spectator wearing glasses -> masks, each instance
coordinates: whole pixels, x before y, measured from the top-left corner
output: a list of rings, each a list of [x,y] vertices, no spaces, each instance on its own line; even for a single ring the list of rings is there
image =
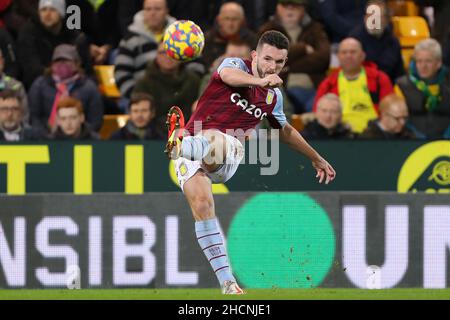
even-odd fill
[[[26,112],[19,92],[12,90],[5,90],[0,92],[0,141],[19,141],[40,140],[45,136],[39,131],[26,125],[24,119]]]
[[[383,99],[380,104],[380,116],[378,120],[370,121],[366,130],[361,134],[360,138],[365,139],[389,140],[402,139],[414,139],[418,137],[411,129],[407,127],[408,117],[409,119],[408,107],[403,99],[394,94],[391,94]]]

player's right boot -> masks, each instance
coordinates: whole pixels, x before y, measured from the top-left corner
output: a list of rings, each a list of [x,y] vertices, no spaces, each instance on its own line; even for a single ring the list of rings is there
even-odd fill
[[[240,295],[245,294],[245,293],[238,285],[235,281],[225,281],[222,287],[222,293],[225,295]]]
[[[170,160],[174,160],[178,159],[181,154],[181,146],[182,142],[185,123],[184,116],[182,111],[178,106],[173,106],[169,111],[167,115],[166,125],[168,130],[168,140],[166,146],[165,152]]]

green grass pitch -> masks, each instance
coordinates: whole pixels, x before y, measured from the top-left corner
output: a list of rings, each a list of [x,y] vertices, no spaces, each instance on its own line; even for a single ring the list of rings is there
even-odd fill
[[[366,290],[356,289],[282,289],[246,290],[247,294],[242,296],[223,296],[218,289],[117,289],[113,290],[93,289],[81,289],[79,290],[0,290],[0,300],[450,300],[450,289],[437,290],[415,289]]]

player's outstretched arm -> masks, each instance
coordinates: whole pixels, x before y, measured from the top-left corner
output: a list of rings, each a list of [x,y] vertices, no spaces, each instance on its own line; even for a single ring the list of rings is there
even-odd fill
[[[313,167],[316,169],[317,173],[316,178],[318,178],[320,184],[325,180],[325,184],[328,184],[334,180],[336,176],[336,173],[334,169],[326,160],[321,157],[315,149],[311,147],[301,135],[298,131],[289,124],[286,124],[280,131],[280,136],[281,140],[294,150],[304,155],[309,158],[312,162]]]
[[[257,86],[267,88],[273,88],[281,86],[283,83],[282,79],[276,74],[271,74],[264,78],[260,78],[252,75],[242,70],[236,68],[226,67],[221,70],[219,74],[223,82],[228,85],[232,87],[242,87]]]

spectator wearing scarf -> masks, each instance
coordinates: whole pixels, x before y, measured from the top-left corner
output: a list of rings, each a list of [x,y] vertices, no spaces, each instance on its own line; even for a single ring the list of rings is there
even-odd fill
[[[429,139],[435,139],[450,138],[448,134],[450,127],[450,75],[447,68],[443,65],[442,58],[442,50],[440,45],[435,39],[426,39],[416,45],[414,54],[414,58],[410,65],[408,75],[400,78],[397,82],[396,92],[405,98],[409,109],[411,123],[422,133]]]
[[[54,131],[56,123],[57,106],[61,99],[71,96],[81,100],[86,118],[86,122],[95,130],[99,130],[102,124],[104,108],[102,98],[95,83],[85,76],[80,66],[80,59],[75,46],[65,44],[57,46],[53,54],[51,66],[44,75],[36,79],[30,89],[28,97],[31,116],[31,124],[37,127],[46,129],[50,132]]]

